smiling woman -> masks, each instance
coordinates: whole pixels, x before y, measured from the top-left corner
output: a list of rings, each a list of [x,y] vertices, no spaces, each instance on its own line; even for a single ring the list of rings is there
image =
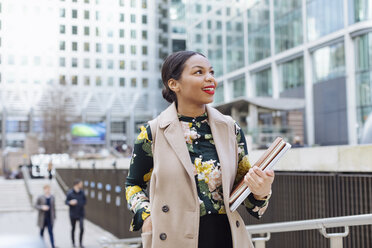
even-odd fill
[[[165,61],[162,68],[163,96],[171,105],[156,118],[140,129],[141,133],[136,140],[128,176],[126,182],[126,198],[130,209],[134,214],[130,229],[136,231],[142,228],[143,248],[160,247],[237,248],[254,247],[245,229],[244,222],[237,211],[231,212],[228,200],[232,186],[244,177],[247,184],[252,192],[247,198],[244,203],[249,213],[259,219],[267,207],[274,175],[272,171],[264,172],[259,169],[252,170],[247,157],[247,147],[244,134],[238,124],[228,116],[223,115],[213,108],[208,106],[213,100],[217,84],[212,66],[207,58],[200,53],[189,51],[182,51],[170,55]],[[143,191],[150,180],[150,197]]]

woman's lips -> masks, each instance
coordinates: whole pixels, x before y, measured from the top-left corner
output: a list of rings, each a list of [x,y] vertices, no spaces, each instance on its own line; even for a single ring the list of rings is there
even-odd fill
[[[212,87],[207,87],[203,88],[203,91],[208,94],[213,95],[215,92],[215,87],[210,86]]]

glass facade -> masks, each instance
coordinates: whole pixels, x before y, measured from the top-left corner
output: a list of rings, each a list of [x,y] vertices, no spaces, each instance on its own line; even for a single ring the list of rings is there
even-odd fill
[[[278,66],[279,72],[280,88],[280,92],[287,90],[296,88],[300,87],[304,85],[304,66],[303,57],[301,57],[282,64]]]
[[[372,19],[372,4],[371,0],[349,0],[349,23],[351,24],[356,23],[361,21],[370,20]]]
[[[287,50],[296,46],[302,44],[303,40],[302,27],[302,0],[274,0],[274,12],[275,34],[275,52],[278,53]]]
[[[214,103],[220,103],[224,102],[224,86],[223,84],[219,84],[217,88],[216,89],[215,95],[214,98]]]
[[[271,55],[270,50],[270,17],[269,0],[259,0],[254,3],[251,8],[249,8],[247,12],[248,30],[248,53],[249,63],[253,63],[268,57]]]
[[[223,68],[223,28],[222,26],[223,24],[222,9],[215,11],[211,16],[214,18],[208,19],[203,23],[209,26],[208,21],[211,21],[212,29],[212,31],[208,32],[207,38],[208,50],[208,57],[210,60],[215,72],[216,77],[220,76],[224,73]]]
[[[308,40],[311,41],[333,32],[341,29],[344,27],[343,10],[343,1],[337,0],[326,0],[328,1],[320,0],[307,0],[307,4],[306,8],[307,12],[307,20],[308,36]]]
[[[267,97],[272,96],[272,81],[271,68],[270,68],[258,72],[254,74],[254,76],[256,96],[263,97]]]
[[[244,74],[242,77],[232,80],[232,90],[233,90],[232,94],[233,98],[237,98],[240,97],[245,96],[245,86],[246,86]]]
[[[314,52],[313,55],[314,83],[316,83],[338,77],[345,76],[345,60],[344,43],[340,42],[335,44],[325,47],[319,49]]]
[[[244,43],[243,20],[243,16],[241,12],[236,8],[231,9],[237,13],[233,13],[234,18],[226,22],[226,53],[227,73],[243,67],[244,67]]]
[[[368,116],[372,111],[372,32],[369,33],[355,38],[355,45],[356,67],[356,93],[357,115],[357,120],[361,128],[366,120]]]

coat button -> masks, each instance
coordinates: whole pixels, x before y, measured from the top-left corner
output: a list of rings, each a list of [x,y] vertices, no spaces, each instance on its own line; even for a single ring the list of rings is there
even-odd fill
[[[167,212],[169,211],[169,207],[166,205],[165,205],[162,207],[162,211],[166,213]]]
[[[167,236],[166,233],[161,233],[160,236],[161,241],[162,240],[166,240]]]
[[[240,222],[238,221],[236,221],[236,226],[239,227],[240,226]]]

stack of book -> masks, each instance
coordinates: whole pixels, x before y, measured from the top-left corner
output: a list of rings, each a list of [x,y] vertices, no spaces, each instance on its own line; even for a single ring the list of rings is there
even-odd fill
[[[273,143],[253,166],[258,166],[264,171],[272,168],[275,164],[282,156],[286,151],[290,149],[291,145],[283,140],[281,137],[277,137]],[[231,211],[235,211],[240,205],[248,196],[251,192],[250,190],[244,181],[244,176],[233,190],[230,196],[229,201]]]

